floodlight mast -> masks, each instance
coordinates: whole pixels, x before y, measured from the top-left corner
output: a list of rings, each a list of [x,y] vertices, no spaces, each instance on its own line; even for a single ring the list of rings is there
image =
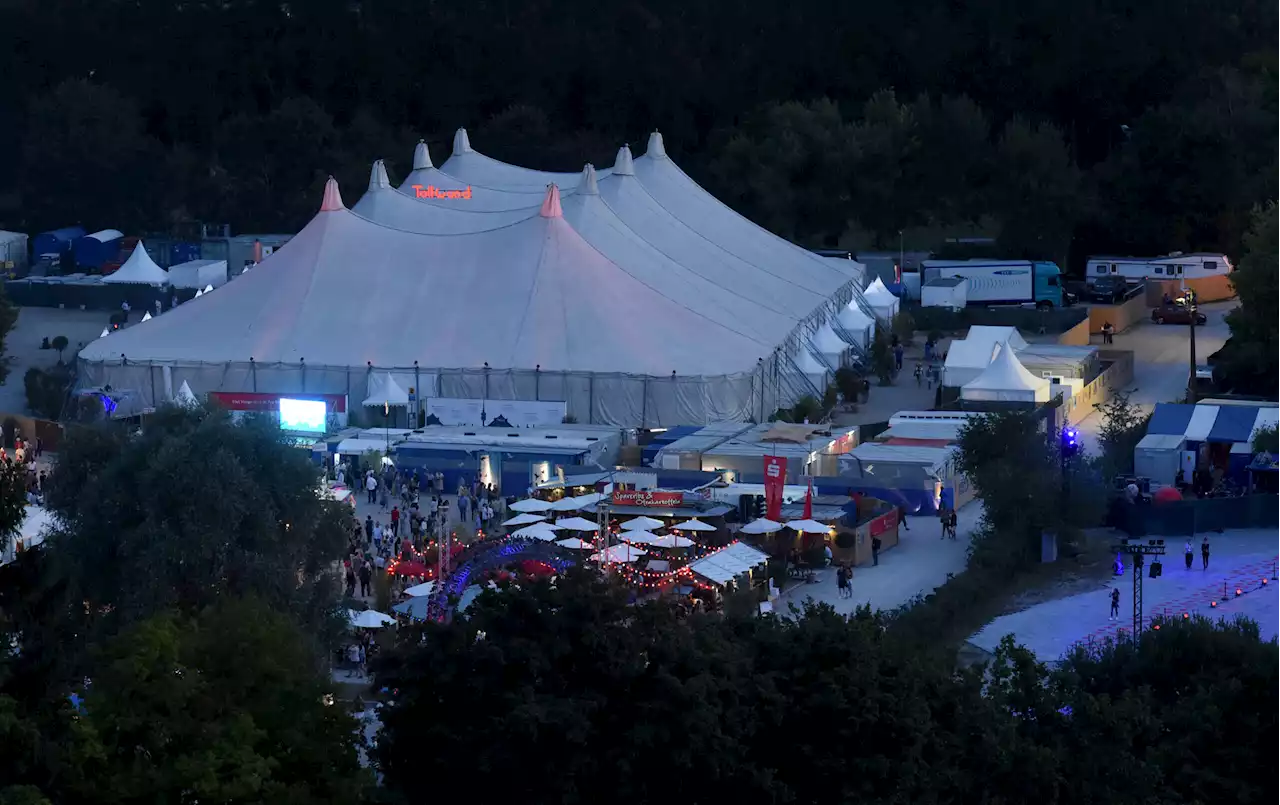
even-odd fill
[[[1143,576],[1144,556],[1165,556],[1166,551],[1163,539],[1151,539],[1145,544],[1134,543],[1127,541],[1116,544],[1112,548],[1119,554],[1129,554],[1132,558],[1133,580],[1133,627],[1132,638],[1136,646],[1143,627]]]

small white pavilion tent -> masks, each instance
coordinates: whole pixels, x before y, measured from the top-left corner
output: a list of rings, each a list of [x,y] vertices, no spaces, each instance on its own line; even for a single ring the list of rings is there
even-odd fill
[[[851,300],[849,304],[838,314],[837,321],[841,328],[855,339],[851,342],[858,347],[868,347],[874,332],[875,320],[860,308],[855,300]]]
[[[871,306],[878,319],[888,321],[898,312],[900,301],[890,292],[881,279],[877,277],[867,288],[863,295],[865,302]]]
[[[377,373],[369,375],[368,386],[369,396],[364,400],[363,405],[369,407],[374,407],[386,405],[397,407],[406,407],[409,403],[409,397],[407,392],[399,382],[389,373]]]
[[[819,391],[824,391],[832,379],[833,371],[816,358],[806,347],[801,347],[792,359],[793,363],[798,371],[806,378],[811,385]]]
[[[844,360],[849,348],[849,344],[839,337],[829,323],[824,322],[817,330],[809,341],[812,345],[823,357],[833,369],[838,368],[844,364]]]
[[[973,401],[1042,403],[1049,401],[1050,383],[1047,379],[1035,377],[1019,362],[1012,347],[1006,345],[997,348],[998,352],[988,368],[961,388],[961,399]]]
[[[989,341],[981,341],[971,342],[966,339],[952,342],[949,348],[944,366],[944,375],[943,384],[947,386],[960,387],[975,379],[992,364],[998,345]]]
[[[727,547],[693,562],[688,565],[690,571],[718,585],[723,586],[737,577],[768,562],[768,555],[742,542],[735,542]]]
[[[154,262],[146,251],[142,241],[138,241],[133,251],[125,262],[113,273],[104,277],[103,282],[107,284],[130,284],[167,285],[169,281],[168,273]]]

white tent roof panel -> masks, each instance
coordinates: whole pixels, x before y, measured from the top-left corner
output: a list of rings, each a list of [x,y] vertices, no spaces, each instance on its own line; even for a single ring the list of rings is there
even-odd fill
[[[1019,362],[1012,347],[1006,345],[1000,348],[990,366],[974,379],[965,384],[960,391],[962,399],[1019,402],[1047,402],[1051,386],[1048,380],[1034,376]]]
[[[547,213],[488,233],[435,238],[381,227],[341,208],[335,184],[326,192],[326,208],[288,244],[273,254],[255,271],[160,318],[113,335],[110,346],[94,341],[80,355],[87,361],[110,360],[123,353],[132,360],[269,361],[344,366],[408,366],[416,362],[433,367],[541,368],[545,371],[622,372],[654,376],[751,373],[761,352],[760,344],[692,311],[685,300],[668,298],[642,284],[587,244],[558,213],[558,195]],[[340,322],[411,321],[430,309],[439,338],[392,339],[378,326],[339,327]]]
[[[142,241],[138,241],[133,251],[123,265],[113,273],[103,278],[103,283],[116,284],[143,284],[162,285],[168,283],[168,274],[154,262],[146,251]]]

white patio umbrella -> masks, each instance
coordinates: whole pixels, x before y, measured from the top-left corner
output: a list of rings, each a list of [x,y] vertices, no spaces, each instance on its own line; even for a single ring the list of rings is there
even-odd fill
[[[645,516],[640,516],[621,523],[621,528],[625,530],[650,530],[663,527],[664,523],[659,520]]]
[[[648,553],[644,550],[623,544],[609,547],[606,551],[594,554],[590,557],[590,561],[617,563],[629,563]]]
[[[575,511],[587,504],[574,497],[566,497],[552,503],[550,511],[565,512]]]
[[[695,545],[694,541],[682,536],[674,535],[664,535],[662,536],[657,536],[648,544],[658,548],[686,548]]]
[[[543,541],[553,541],[556,537],[555,531],[559,529],[552,524],[546,523],[538,523],[522,528],[515,532],[513,536],[537,539]]]
[[[536,513],[545,512],[551,510],[552,504],[543,500],[531,498],[522,500],[510,505],[509,508],[514,511],[528,513]]]
[[[503,526],[522,526],[546,520],[544,516],[530,513],[524,513],[510,519],[502,523]]]
[[[575,550],[593,550],[597,547],[596,543],[584,540],[576,537],[557,540],[556,543],[558,546]]]
[[[580,508],[597,503],[606,497],[604,494],[594,492],[578,496],[574,500],[578,501]]]
[[[621,539],[632,543],[641,544],[651,544],[660,539],[659,535],[654,534],[646,530],[637,529],[626,531],[619,535]]]
[[[598,531],[599,527],[598,523],[579,516],[559,520],[554,523],[564,529],[575,531]]]
[[[670,527],[675,530],[688,531],[696,531],[709,532],[718,530],[715,526],[700,521],[695,518],[684,522],[676,524]]]
[[[392,617],[383,613],[371,610],[367,610],[358,612],[349,609],[349,619],[352,626],[358,628],[379,628],[383,626],[395,623],[395,619]]]
[[[802,533],[826,533],[830,530],[831,526],[809,519],[787,521],[786,527]]]
[[[428,596],[434,593],[435,587],[435,581],[427,581],[427,582],[413,586],[404,590],[405,594],[411,597],[419,597]]]
[[[752,534],[764,534],[773,533],[784,528],[782,524],[765,518],[761,518],[747,524],[740,529],[741,533]]]

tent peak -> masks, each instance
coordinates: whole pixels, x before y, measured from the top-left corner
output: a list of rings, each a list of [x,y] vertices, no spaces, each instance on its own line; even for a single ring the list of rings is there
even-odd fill
[[[667,156],[662,135],[659,131],[655,130],[650,134],[647,145],[646,156],[658,158],[666,158]]]
[[[453,145],[453,154],[455,155],[467,153],[471,153],[473,149],[470,144],[468,135],[465,128],[459,128],[455,134]]]
[[[558,186],[550,183],[546,197],[540,211],[540,215],[544,218],[562,218],[563,214]]]
[[[613,173],[617,175],[634,176],[635,174],[632,153],[627,143],[619,149],[613,170]]]
[[[390,183],[383,160],[379,159],[374,162],[372,166],[368,190],[386,189],[391,187]]]
[[[320,212],[327,212],[344,210],[346,209],[341,197],[337,181],[333,176],[329,176],[325,185],[321,208]]]
[[[592,164],[588,163],[583,168],[582,176],[578,188],[579,193],[585,195],[599,195],[598,183],[595,169]]]
[[[430,155],[428,147],[424,140],[420,139],[414,150],[412,169],[417,170],[429,169],[434,167]]]

